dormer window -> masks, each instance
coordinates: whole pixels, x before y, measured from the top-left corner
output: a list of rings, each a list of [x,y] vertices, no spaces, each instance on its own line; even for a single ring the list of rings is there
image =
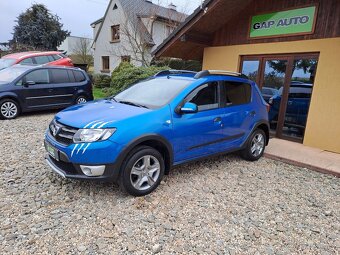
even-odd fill
[[[113,25],[115,26],[111,26],[111,42],[118,42],[120,39],[120,25]]]

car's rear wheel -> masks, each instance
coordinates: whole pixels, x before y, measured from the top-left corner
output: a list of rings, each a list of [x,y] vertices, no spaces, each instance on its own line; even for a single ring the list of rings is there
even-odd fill
[[[265,149],[266,143],[266,137],[265,132],[261,129],[256,129],[251,135],[247,141],[245,149],[244,148],[241,152],[242,159],[243,158],[249,161],[255,161],[262,157]]]
[[[11,99],[4,99],[0,101],[0,118],[3,119],[12,119],[16,118],[19,114],[20,110],[18,103]]]
[[[79,96],[76,100],[76,104],[83,104],[87,102],[87,98],[84,96]]]
[[[151,147],[147,146],[139,146],[132,151],[127,157],[122,166],[120,178],[120,187],[125,191],[131,195],[136,196],[142,196],[146,195],[150,193],[157,188],[161,181],[164,175],[164,168],[165,170],[164,160],[162,156],[158,151]]]

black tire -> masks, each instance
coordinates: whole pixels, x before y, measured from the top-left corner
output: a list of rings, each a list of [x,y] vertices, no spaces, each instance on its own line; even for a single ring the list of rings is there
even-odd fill
[[[149,194],[157,188],[161,181],[164,175],[165,166],[163,157],[158,151],[151,147],[147,146],[138,146],[129,153],[122,165],[120,173],[120,178],[119,183],[121,190],[122,190],[133,196],[144,196]],[[159,171],[155,171],[154,173],[145,173],[148,171],[145,166],[149,165],[144,162],[144,158],[148,158],[150,155],[150,172],[154,170],[159,164]],[[135,173],[137,168],[141,169],[144,164],[144,170],[139,170],[142,175],[135,175],[131,172],[135,166],[137,167],[134,169]],[[153,170],[151,170],[151,166],[155,166]],[[143,163],[140,167],[137,165]],[[157,177],[157,180],[152,179]],[[153,181],[152,185],[148,182],[152,182]],[[139,183],[144,184],[139,186]],[[144,180],[146,177],[147,181]],[[136,186],[133,185],[134,182]]]
[[[75,104],[82,104],[87,102],[88,101],[86,96],[82,95],[80,97],[79,95],[75,101]]]
[[[242,150],[240,154],[243,159],[250,161],[256,161],[263,156],[266,144],[266,138],[267,140],[265,133],[262,129],[256,129],[251,135],[246,143],[246,145],[245,149]],[[254,144],[256,139],[256,142],[261,136],[262,138],[262,142],[258,141],[258,143],[255,145]],[[262,147],[261,148],[261,150],[256,150],[256,153],[253,152],[254,147],[258,148]]]
[[[15,101],[11,99],[4,99],[0,101],[0,119],[15,119],[20,113],[20,108],[19,104]],[[9,107],[14,111],[12,111],[6,113],[6,107],[8,110],[8,106]],[[12,114],[9,113],[12,112]]]

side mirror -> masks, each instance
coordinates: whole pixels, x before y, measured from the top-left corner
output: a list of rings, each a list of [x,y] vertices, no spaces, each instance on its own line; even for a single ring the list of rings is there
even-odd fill
[[[186,103],[181,107],[180,112],[184,114],[196,113],[198,110],[198,109],[197,105],[193,103],[188,102]]]
[[[30,85],[34,85],[37,84],[33,81],[26,81],[24,84],[25,87],[32,86]]]

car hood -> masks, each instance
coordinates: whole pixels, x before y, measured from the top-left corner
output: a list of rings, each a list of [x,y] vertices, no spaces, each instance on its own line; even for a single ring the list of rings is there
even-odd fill
[[[11,83],[5,82],[0,81],[0,92],[4,92],[8,91],[8,87],[10,84]]]
[[[144,108],[118,103],[111,100],[101,100],[99,101],[95,101],[84,104],[76,105],[68,108],[60,112],[56,116],[56,120],[61,123],[68,126],[78,128],[106,128],[115,127],[115,123],[121,120],[123,120],[151,111],[151,110]]]

